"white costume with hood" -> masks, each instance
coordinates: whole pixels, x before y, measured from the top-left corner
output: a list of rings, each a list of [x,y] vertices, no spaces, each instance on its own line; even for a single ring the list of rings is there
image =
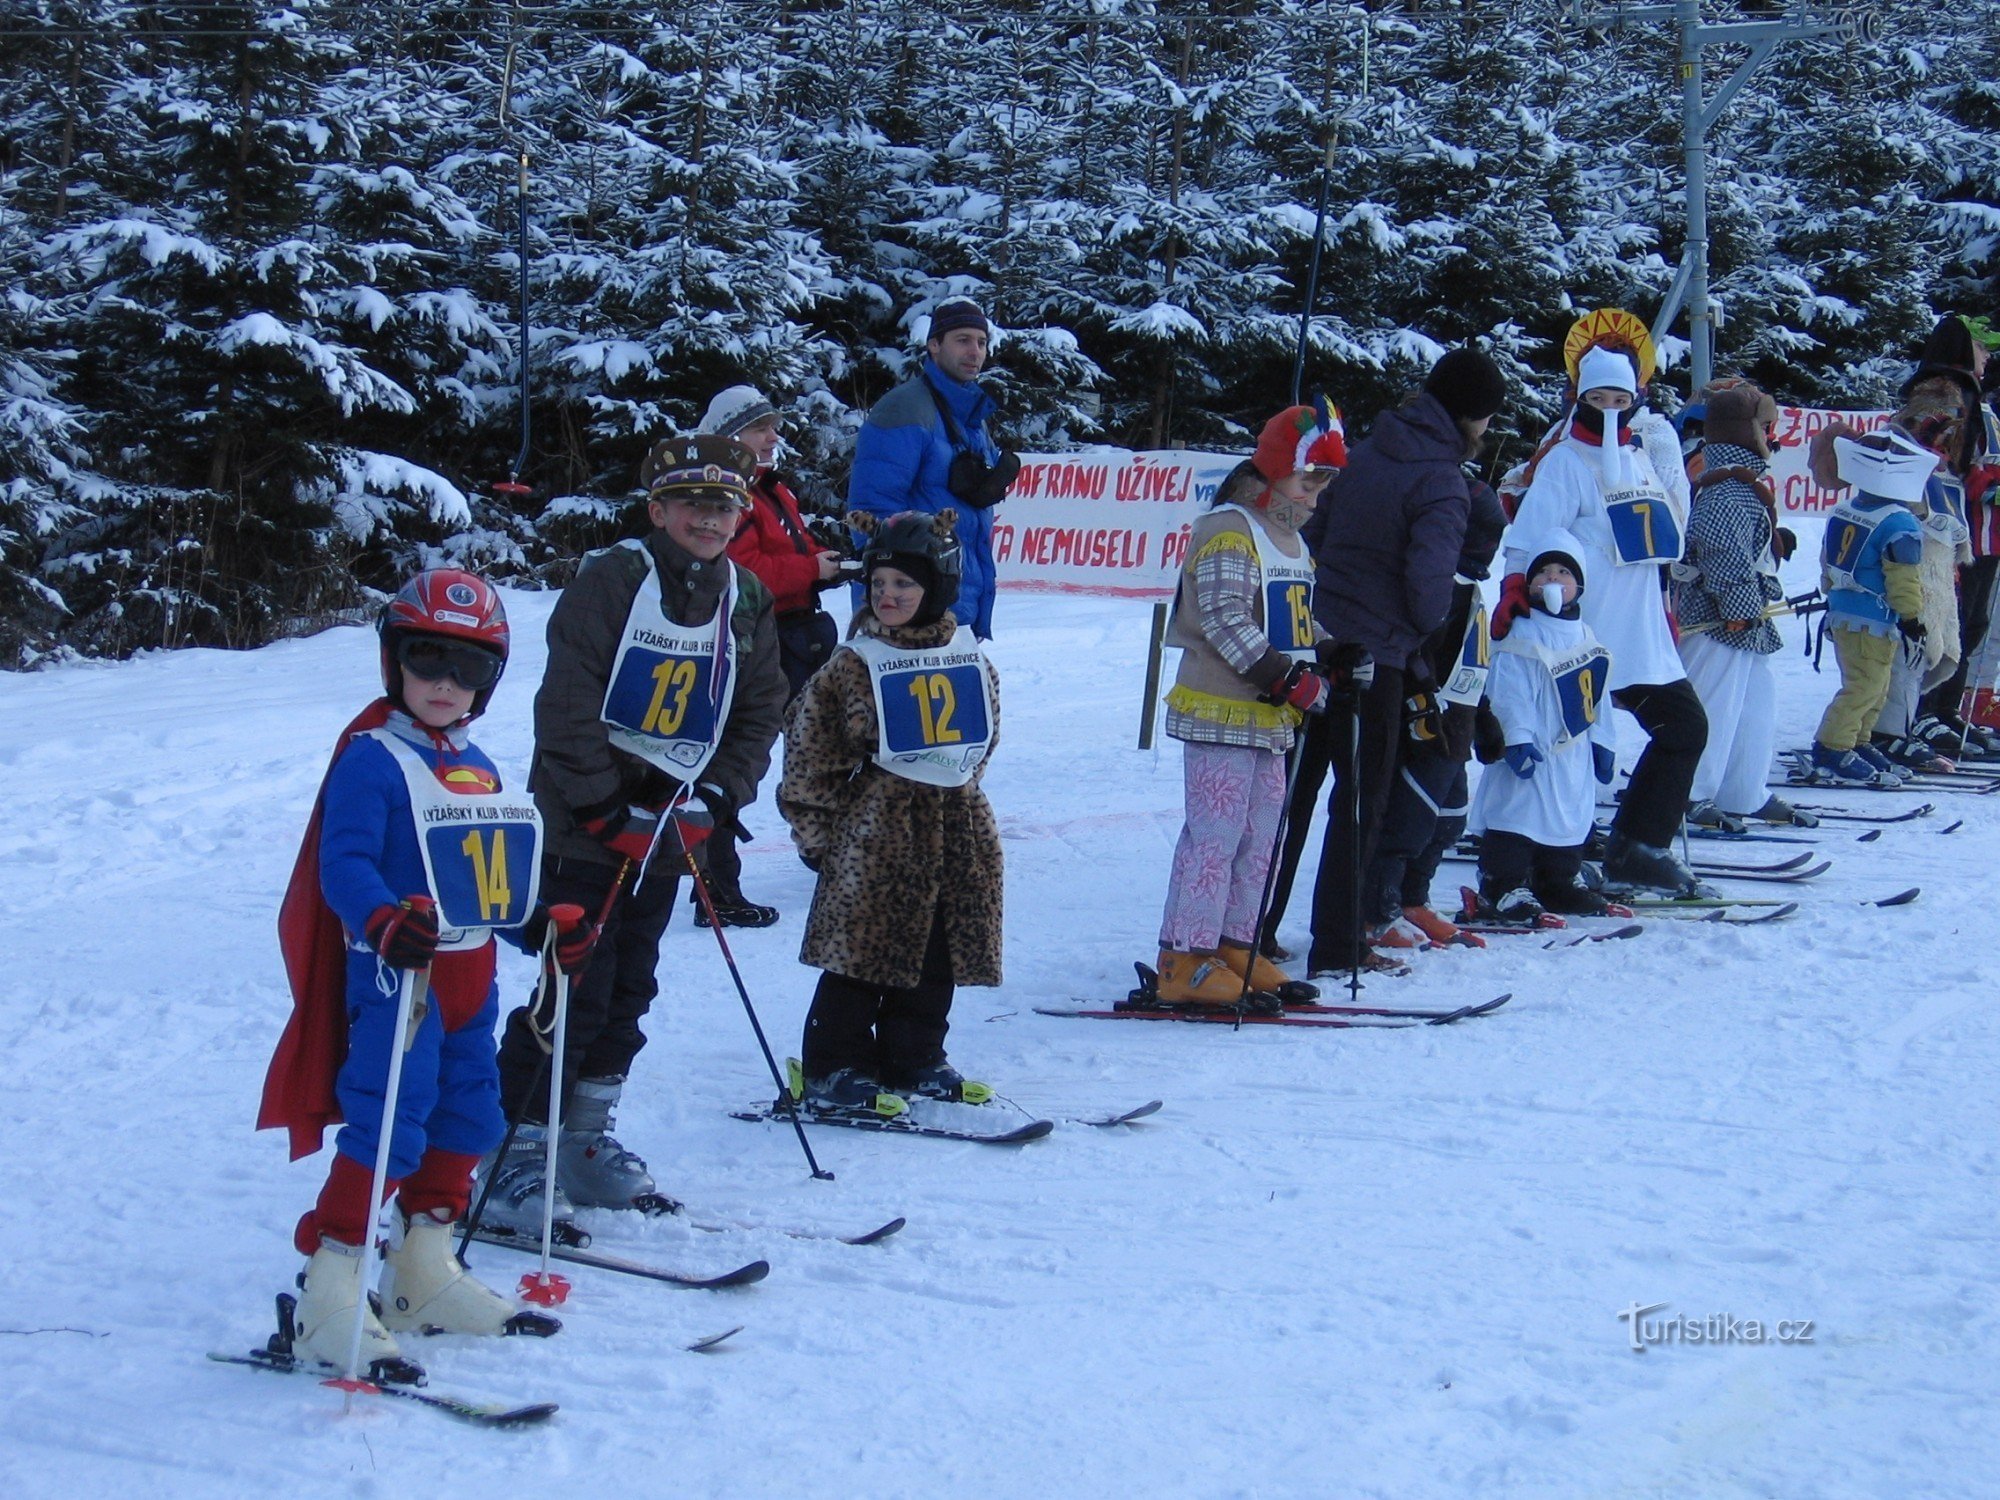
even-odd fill
[[[1494,644],[1487,686],[1488,703],[1501,725],[1507,746],[1532,745],[1544,758],[1525,779],[1503,761],[1483,768],[1468,824],[1476,833],[1492,829],[1512,833],[1547,847],[1564,848],[1583,844],[1591,833],[1597,805],[1593,744],[1616,750],[1604,663],[1584,675],[1579,666],[1604,649],[1586,621],[1550,614],[1538,598],[1533,613],[1514,622],[1507,636]],[[1566,552],[1582,565],[1579,602],[1587,609],[1594,576],[1577,540],[1566,532],[1545,533],[1523,560],[1523,566],[1550,551]],[[1580,704],[1575,693],[1580,675],[1588,683]],[[1610,679],[1616,680],[1616,654],[1608,661]],[[1568,677],[1568,704],[1559,679]]]
[[[1670,629],[1661,582],[1663,570],[1678,560],[1688,515],[1687,488],[1676,449],[1657,466],[1645,447],[1617,441],[1622,419],[1632,415],[1634,431],[1646,432],[1650,426],[1645,413],[1606,412],[1602,445],[1593,446],[1569,435],[1543,455],[1508,533],[1506,572],[1523,573],[1533,553],[1515,543],[1520,538],[1539,546],[1554,532],[1569,532],[1592,583],[1583,598],[1583,619],[1611,654],[1613,690],[1637,684],[1662,685],[1681,680],[1686,674]],[[1663,554],[1649,561],[1619,563],[1608,499],[1656,492]],[[1607,385],[1635,391],[1629,360],[1610,351],[1590,350],[1579,364],[1579,392]],[[1595,373],[1620,368],[1623,379]],[[1669,523],[1674,540],[1666,542]]]

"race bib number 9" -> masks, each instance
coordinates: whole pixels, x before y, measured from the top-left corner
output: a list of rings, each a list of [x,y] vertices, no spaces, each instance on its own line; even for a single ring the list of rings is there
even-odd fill
[[[975,662],[934,669],[883,673],[880,695],[884,711],[884,742],[888,753],[899,755],[959,745],[983,746],[990,737],[981,669]]]
[[[1612,529],[1616,561],[1621,565],[1678,561],[1684,551],[1680,524],[1671,506],[1659,491],[1647,489],[1612,493],[1606,500],[1607,515]]]
[[[511,820],[473,823],[451,822],[425,828],[424,838],[442,926],[448,929],[515,927],[526,921],[535,896],[540,856],[538,829],[531,823]]]
[[[1281,579],[1268,581],[1265,588],[1265,622],[1267,635],[1275,649],[1286,654],[1309,653],[1313,650],[1312,583],[1301,579]]]
[[[1599,652],[1581,663],[1555,674],[1566,741],[1586,734],[1599,718],[1608,677],[1609,659]]]
[[[604,714],[606,721],[635,735],[662,742],[689,741],[705,746],[714,742],[717,727],[713,691],[713,655],[666,654],[635,645],[625,652],[610,690]]]
[[[1844,573],[1851,572],[1874,528],[1837,517],[1829,522],[1825,536],[1823,557],[1827,566]]]

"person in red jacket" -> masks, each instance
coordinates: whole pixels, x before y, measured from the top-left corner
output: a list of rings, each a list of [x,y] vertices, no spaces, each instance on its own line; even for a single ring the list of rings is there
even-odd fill
[[[751,507],[727,552],[732,561],[754,574],[773,595],[781,664],[789,685],[788,707],[838,643],[838,629],[832,617],[819,607],[818,594],[841,581],[839,554],[817,542],[806,529],[796,498],[774,466],[781,433],[778,409],[755,387],[737,384],[719,392],[711,401],[698,428],[699,433],[734,439],[756,455],[756,473],[750,489]],[[738,826],[707,844],[709,890],[718,918],[727,926],[763,927],[779,919],[777,909],[748,901],[740,890],[741,862],[736,846]],[[696,920],[705,925],[706,917],[697,904]]]

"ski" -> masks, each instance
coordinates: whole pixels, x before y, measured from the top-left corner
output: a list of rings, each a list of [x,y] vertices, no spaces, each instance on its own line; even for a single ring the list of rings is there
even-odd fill
[[[477,1426],[499,1428],[533,1425],[553,1416],[559,1408],[555,1403],[548,1402],[513,1405],[475,1401],[467,1398],[404,1385],[382,1384],[361,1380],[350,1383],[342,1381],[338,1388],[365,1395],[383,1396],[412,1401]],[[335,1378],[324,1367],[292,1355],[254,1349],[245,1355],[211,1352],[207,1357],[213,1361],[284,1373],[305,1374],[330,1384]]]
[[[1782,869],[1705,864],[1697,863],[1690,867],[1698,875],[1733,881],[1772,883],[1797,883],[1812,880],[1823,874],[1832,867],[1832,861],[1822,861],[1817,864],[1802,868]]]
[[[1174,1021],[1201,1024],[1245,1025],[1345,1029],[1388,1029],[1412,1027],[1437,1023],[1423,1021],[1368,1017],[1338,1018],[1317,1015],[1285,1014],[1219,1008],[1203,1010],[1172,1008],[1149,1009],[1133,1008],[1111,1009],[1102,1008],[1036,1007],[1036,1013],[1058,1017],[1155,1021]]]
[[[1796,905],[1777,898],[1673,897],[1632,892],[1619,894],[1614,899],[1639,914],[1661,911],[1715,909],[1725,909],[1733,907],[1772,907],[1789,904]]]
[[[1775,863],[1747,864],[1733,864],[1716,860],[1703,861],[1709,869],[1753,873],[1777,873],[1796,869],[1808,863],[1815,857],[1812,851],[1797,853]]]
[[[743,1325],[738,1325],[725,1331],[699,1339],[683,1346],[687,1353],[703,1353],[710,1352],[735,1335],[743,1331]]]
[[[1784,902],[1763,906],[1755,902],[1744,903],[1738,902],[1715,907],[1678,911],[1662,909],[1648,910],[1642,914],[1647,919],[1685,920],[1720,925],[1754,925],[1787,919],[1799,910],[1799,902]],[[1742,906],[1749,910],[1735,910]]]
[[[824,1231],[762,1225],[738,1221],[705,1222],[691,1219],[685,1220],[690,1228],[706,1233],[727,1233],[769,1230],[795,1239],[829,1241],[852,1246],[864,1246],[880,1243],[892,1237],[906,1227],[907,1219],[898,1216],[875,1228],[859,1234],[845,1235]]]
[[[1444,1023],[1492,1013],[1513,999],[1509,991],[1484,1003],[1449,1009],[1399,1008],[1320,1003],[1305,1003],[1286,1005],[1286,1011],[1310,1014],[1350,1014],[1426,1020]]]
[[[1941,836],[1948,835],[1953,833],[1963,826],[1963,819],[1957,820],[1936,831]],[[1864,834],[1864,838],[1869,836]]]
[[[1599,932],[1587,932],[1580,935],[1554,938],[1542,945],[1546,949],[1577,947],[1589,943],[1631,939],[1642,935],[1645,930],[1641,923],[1628,923],[1610,930]]]
[[[408,1361],[394,1362],[411,1378],[406,1382],[387,1380],[346,1380],[337,1369],[294,1353],[296,1296],[282,1292],[277,1298],[278,1330],[263,1347],[241,1354],[210,1352],[209,1360],[280,1373],[306,1375],[348,1393],[409,1400],[477,1426],[503,1428],[535,1425],[553,1416],[559,1409],[555,1402],[543,1402],[514,1405],[477,1401],[456,1395],[419,1388],[428,1378],[421,1368]]]
[[[1100,1128],[1107,1128],[1125,1124],[1150,1116],[1163,1108],[1163,1101],[1153,1100],[1109,1117],[1072,1117],[1072,1122]]]
[[[1886,825],[1906,822],[1930,815],[1936,810],[1932,803],[1924,802],[1913,808],[1891,815],[1875,815],[1855,813],[1844,808],[1815,805],[1805,809],[1814,813],[1824,820]]]
[[[1887,897],[1865,902],[1863,904],[1886,908],[1907,905],[1915,901],[1921,895],[1921,888],[1913,887]]]
[[[992,1133],[918,1124],[902,1118],[861,1118],[821,1115],[808,1112],[800,1117],[809,1126],[831,1126],[883,1133],[911,1135],[989,1145],[1016,1145],[1042,1139],[1054,1130],[1054,1122],[1047,1120],[1031,1120],[1013,1129]],[[755,1122],[790,1118],[790,1110],[767,1106],[756,1109],[731,1112],[731,1118]]]
[[[551,1258],[576,1264],[662,1282],[684,1288],[710,1290],[747,1286],[765,1279],[770,1269],[768,1262],[758,1259],[721,1274],[701,1275],[673,1271],[614,1255],[570,1245],[557,1244],[551,1247]],[[539,1236],[513,1235],[506,1231],[483,1226],[472,1235],[476,1241],[538,1256],[541,1251]]]
[[[1818,846],[1823,840],[1799,834],[1781,834],[1758,831],[1731,832],[1697,825],[1687,825],[1686,832],[1690,839],[1736,843],[1776,844]]]

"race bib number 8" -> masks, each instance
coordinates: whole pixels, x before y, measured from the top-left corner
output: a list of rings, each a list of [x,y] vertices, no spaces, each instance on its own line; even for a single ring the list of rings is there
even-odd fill
[[[1684,551],[1680,525],[1671,506],[1658,491],[1646,490],[1616,494],[1607,499],[1606,508],[1613,534],[1616,561],[1621,564],[1677,561]]]
[[[980,667],[974,662],[942,669],[885,673],[881,688],[885,715],[884,736],[886,748],[895,755],[960,744],[983,744],[990,736]]]
[[[666,740],[714,741],[716,724],[711,687],[713,656],[673,655],[636,647],[626,651],[606,701],[606,720],[636,734]]]
[[[426,829],[426,850],[436,888],[441,925],[454,929],[517,926],[527,919],[535,883],[530,877],[540,858],[536,827],[523,822],[470,824],[453,823]]]
[[[1598,721],[1608,675],[1609,659],[1600,654],[1577,666],[1558,675],[1556,680],[1566,740],[1583,736]]]
[[[1314,644],[1312,609],[1312,586],[1309,581],[1292,579],[1268,581],[1265,591],[1265,621],[1267,634],[1274,648],[1283,653],[1311,652]]]

